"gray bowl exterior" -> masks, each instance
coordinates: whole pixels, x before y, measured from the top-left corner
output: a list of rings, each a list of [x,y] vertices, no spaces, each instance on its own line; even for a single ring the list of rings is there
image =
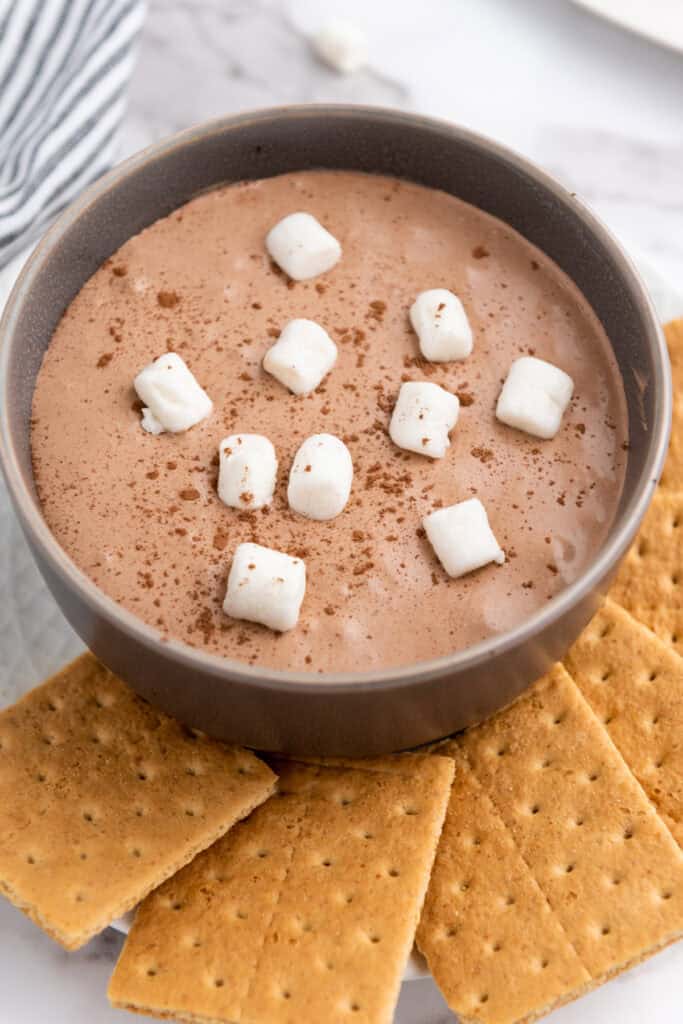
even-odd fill
[[[448,735],[508,704],[567,650],[596,609],[645,512],[660,473],[668,440],[671,405],[670,373],[665,345],[652,306],[633,268],[611,236],[579,201],[545,174],[498,145],[455,126],[397,112],[359,107],[305,107],[278,109],[231,117],[187,131],[134,157],[100,181],[62,215],[35,252],[16,285],[0,327],[1,422],[0,454],[12,499],[41,572],[67,619],[97,656],[151,702],[212,735],[261,749],[303,754],[365,756],[411,747]],[[397,176],[450,192],[502,219],[551,256],[586,295],[611,338],[624,380],[629,410],[630,445],[626,483],[618,515],[606,545],[580,578],[519,628],[461,652],[426,663],[371,673],[319,676],[254,668],[161,638],[157,632],[111,601],[75,566],[53,538],[42,517],[32,478],[29,432],[32,394],[43,355],[63,310],[101,263],[132,235],[201,192],[225,182],[325,166]]]

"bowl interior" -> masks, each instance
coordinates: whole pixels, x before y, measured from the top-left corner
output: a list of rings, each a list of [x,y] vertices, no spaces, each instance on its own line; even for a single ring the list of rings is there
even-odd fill
[[[454,126],[393,112],[362,108],[306,107],[237,116],[191,130],[131,159],[98,183],[64,214],[39,248],[22,278],[4,325],[12,343],[4,347],[5,393],[4,423],[20,478],[39,513],[31,469],[29,425],[33,390],[43,355],[63,310],[101,263],[132,235],[200,193],[222,183],[309,168],[343,168],[393,175],[450,192],[503,220],[552,257],[584,293],[607,331],[622,373],[628,405],[630,444],[625,485],[613,532],[643,511],[665,449],[669,391],[665,350],[652,310],[632,267],[605,230],[570,193],[508,151]],[[621,555],[630,537],[621,537]],[[585,580],[575,582],[577,597]]]

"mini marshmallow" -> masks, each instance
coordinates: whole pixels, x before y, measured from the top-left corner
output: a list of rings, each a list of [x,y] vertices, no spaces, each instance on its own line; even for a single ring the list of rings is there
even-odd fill
[[[389,426],[390,437],[395,444],[401,448],[434,458],[442,458],[450,444],[448,433],[457,423],[459,412],[459,399],[436,384],[425,382],[404,382],[401,387]]]
[[[209,415],[213,407],[211,400],[199,384],[181,357],[174,352],[164,354],[146,367],[135,377],[134,387],[140,399],[144,403],[142,425],[149,433],[158,434],[164,431],[175,433],[187,430]]]
[[[433,512],[423,518],[423,526],[430,542],[440,562],[451,577],[459,577],[493,562],[502,565],[505,561],[505,555],[491,530],[485,508],[478,499],[474,498]]]
[[[273,346],[267,351],[263,361],[264,369],[272,375],[297,396],[315,390],[337,359],[337,347],[324,329],[313,321],[306,319],[295,319],[288,323]]]
[[[304,212],[296,212],[285,217],[272,228],[266,238],[265,245],[270,256],[291,279],[298,281],[313,278],[331,269],[340,259],[342,252],[340,244],[311,214]]]
[[[223,609],[229,617],[260,623],[275,631],[284,632],[296,626],[306,587],[306,569],[303,560],[289,556],[285,553],[253,543],[242,543],[236,548],[229,575]]]
[[[460,299],[450,291],[443,289],[432,289],[419,294],[410,310],[411,323],[418,337],[421,353],[427,360],[441,362],[464,359],[471,354],[473,344],[472,331],[466,314]]]
[[[348,74],[355,72],[368,62],[368,44],[367,37],[361,28],[347,21],[333,20],[324,25],[312,40],[314,50],[322,61],[341,73]]]
[[[219,444],[219,464],[218,495],[225,504],[234,508],[256,510],[272,502],[276,479],[278,463],[274,447],[268,438],[257,434],[236,434],[226,438]]]
[[[552,439],[560,428],[562,417],[572,397],[574,382],[570,376],[550,363],[534,357],[521,357],[512,364],[497,403],[496,416],[501,422],[543,439]]]
[[[297,451],[290,473],[288,489],[288,499],[290,507],[301,515],[314,520],[329,520],[340,514],[346,505],[349,497],[353,476],[353,464],[348,448],[338,437],[328,434],[316,434],[306,439]]]

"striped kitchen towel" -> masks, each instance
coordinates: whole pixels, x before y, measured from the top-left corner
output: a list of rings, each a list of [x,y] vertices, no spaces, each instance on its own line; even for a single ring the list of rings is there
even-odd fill
[[[145,16],[145,0],[0,0],[0,269],[43,232],[58,211],[115,162],[118,130],[124,110],[125,91],[133,66],[135,42]]]

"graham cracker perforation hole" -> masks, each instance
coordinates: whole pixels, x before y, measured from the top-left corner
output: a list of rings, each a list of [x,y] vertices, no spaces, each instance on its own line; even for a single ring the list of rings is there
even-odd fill
[[[157,976],[157,969],[153,967],[151,967],[147,969],[146,973],[147,977],[151,978]]]
[[[397,868],[393,867],[388,869],[387,873],[389,877],[393,878],[397,878],[400,876],[400,872]]]
[[[39,771],[35,777],[37,782],[42,783],[46,782],[46,775]]]
[[[264,849],[260,849],[256,852],[256,856],[260,859],[264,859],[269,856],[269,851]]]
[[[35,857],[31,854],[28,854],[26,858],[26,862],[30,865],[35,865],[36,861]]]
[[[136,816],[139,817],[143,817],[146,813],[146,812],[145,808],[141,807],[137,807],[135,811]]]
[[[603,671],[600,678],[601,678],[601,682],[605,682],[608,681],[612,674],[612,671],[608,669]]]
[[[546,958],[542,958],[539,962],[539,970],[545,970],[548,968],[549,964],[549,960]]]
[[[416,816],[420,813],[418,809],[411,805],[409,806],[405,806],[401,808],[401,813],[407,816]]]
[[[530,806],[529,811],[530,815],[534,816],[539,814],[541,809],[539,804],[536,803]]]
[[[445,932],[445,938],[452,939],[458,935],[458,928],[455,926],[449,926]]]
[[[361,1007],[360,1006],[357,1002],[354,1001],[350,1003],[349,1008],[352,1013],[356,1013],[360,1011]]]
[[[88,823],[91,824],[95,823],[96,819],[94,812],[87,810],[83,812],[82,818]]]
[[[248,914],[241,909],[237,909],[235,913],[235,917],[239,920],[244,921],[248,919]]]
[[[225,983],[223,978],[216,978],[213,982],[214,987],[218,988],[222,988],[223,987]]]
[[[642,558],[646,556],[649,549],[649,545],[645,539],[641,539],[638,543],[636,548],[636,552],[638,556]]]
[[[497,953],[501,952],[503,947],[501,942],[497,941],[491,945],[491,950],[493,953]]]
[[[611,631],[612,627],[610,623],[606,623],[603,627],[599,634],[600,639],[603,639],[607,637]]]
[[[565,874],[572,874],[575,869],[575,865],[574,863],[570,863],[566,865],[564,869],[563,869]]]
[[[611,927],[608,925],[603,925],[600,930],[600,934],[603,936],[608,936],[611,932]]]
[[[621,883],[621,879],[619,876],[615,876],[610,879],[610,884],[615,887],[620,885]]]
[[[79,860],[84,861],[88,859],[88,855],[86,852],[82,851],[79,855]]]
[[[281,995],[284,1000],[288,1000],[291,999],[291,991],[285,989],[281,991]]]
[[[509,907],[515,905],[516,900],[515,899],[512,895],[509,895],[504,898],[504,905]]]
[[[628,841],[632,839],[634,834],[633,828],[630,826],[624,829],[623,836],[624,841]]]
[[[670,890],[664,890],[660,893],[660,897],[663,901],[667,901],[671,899],[673,894]]]
[[[479,996],[478,1000],[479,1004],[483,1005],[487,1003],[489,999],[489,995],[486,993],[484,993]]]
[[[130,850],[130,856],[134,857],[134,858],[138,859],[142,857],[142,853],[140,849],[136,847]]]
[[[599,772],[595,771],[591,771],[587,776],[588,781],[592,783],[597,781],[600,777]]]
[[[378,935],[373,933],[368,935],[368,940],[371,944],[376,945],[381,942],[381,937]]]

